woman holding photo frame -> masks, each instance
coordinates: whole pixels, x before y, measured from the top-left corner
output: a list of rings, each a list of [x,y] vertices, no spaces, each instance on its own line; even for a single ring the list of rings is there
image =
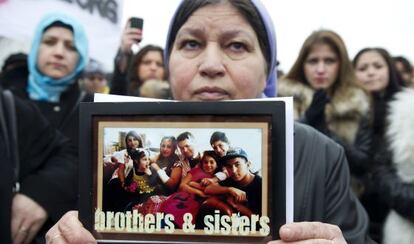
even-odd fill
[[[197,1],[183,0],[173,18],[167,38],[166,55],[173,95],[176,100],[197,101],[215,101],[229,99],[249,99],[275,95],[276,57],[276,45],[273,25],[266,10],[259,0],[230,0],[226,1],[204,0]],[[294,160],[295,166],[295,201],[294,206],[295,212],[294,221],[299,222],[283,225],[279,231],[280,237],[284,242],[311,241],[323,241],[327,243],[370,243],[367,235],[368,219],[364,210],[349,187],[349,172],[343,149],[336,144],[313,129],[303,125],[295,124]],[[70,212],[48,232],[48,241],[55,240],[70,242],[69,235],[73,233],[79,234],[77,241],[93,241],[92,236],[82,228],[76,217],[76,212]],[[65,227],[66,233],[59,232],[61,227]]]

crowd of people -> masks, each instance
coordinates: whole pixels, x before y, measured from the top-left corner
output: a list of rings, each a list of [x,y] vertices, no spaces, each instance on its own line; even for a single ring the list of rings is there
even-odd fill
[[[414,182],[413,129],[414,119],[409,110],[414,102],[414,74],[412,64],[403,56],[393,57],[382,47],[363,47],[352,60],[340,35],[332,30],[316,30],[306,38],[291,69],[277,80],[276,38],[272,20],[260,0],[193,1],[183,0],[172,18],[165,48],[148,44],[135,53],[131,47],[143,38],[143,32],[127,23],[122,33],[119,50],[114,60],[114,71],[107,75],[99,61],[88,58],[88,39],[82,26],[76,19],[56,12],[45,16],[38,25],[28,54],[13,54],[5,62],[0,73],[0,150],[5,162],[1,164],[0,240],[5,243],[45,243],[45,232],[48,243],[74,243],[94,241],[93,235],[83,228],[77,217],[77,206],[78,184],[79,103],[92,101],[93,92],[189,101],[212,101],[287,96],[294,97],[295,132],[294,141],[294,222],[280,227],[279,234],[283,242],[328,240],[337,243],[414,243]],[[192,194],[198,204],[210,204],[228,213],[232,211],[246,215],[259,212],[260,201],[246,201],[246,195],[258,194],[257,188],[246,189],[246,184],[260,185],[260,176],[249,171],[249,158],[243,149],[231,144],[223,132],[212,133],[210,142],[211,148],[199,153],[192,145],[193,135],[188,132],[162,138],[157,156],[151,155],[140,135],[132,130],[125,136],[125,148],[105,158],[104,187],[104,210],[149,209],[146,204],[165,206],[177,194]],[[243,176],[240,180],[234,170],[239,170]]]

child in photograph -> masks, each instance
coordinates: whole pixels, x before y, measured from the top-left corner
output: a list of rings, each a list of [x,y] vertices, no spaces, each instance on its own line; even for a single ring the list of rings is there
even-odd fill
[[[204,192],[205,186],[201,185],[201,180],[206,179],[212,178],[216,172],[219,168],[219,159],[214,151],[205,151],[203,154],[200,167],[195,167],[189,171],[187,175],[182,179],[180,186],[180,191],[183,191],[197,195],[201,197],[206,197]]]
[[[151,172],[150,167],[150,152],[146,149],[137,149],[132,152],[130,156],[133,162],[133,166],[126,178],[124,189],[131,194],[131,196],[133,199],[128,205],[126,209],[129,210],[133,206],[139,203],[146,201],[152,195],[156,194],[156,186],[157,182],[156,175]]]
[[[181,229],[184,222],[183,214],[192,213],[192,225],[196,222],[198,211],[201,204],[208,196],[204,194],[205,186],[201,185],[200,181],[205,178],[212,178],[214,174],[219,168],[218,158],[214,151],[205,151],[201,159],[200,165],[191,169],[182,180],[179,189],[180,191],[173,194],[162,204],[162,212],[174,215],[174,223]]]
[[[104,174],[106,169],[112,165],[116,168],[113,172],[111,177],[108,182],[104,179],[103,209],[107,210],[116,211],[122,211],[125,207],[128,202],[128,193],[124,190],[125,184],[125,175],[129,175],[129,172],[132,168],[133,163],[130,156],[132,152],[138,148],[143,148],[143,141],[136,131],[129,131],[125,137],[125,141],[126,149],[119,151],[115,152],[111,155],[104,158]]]
[[[130,156],[133,162],[133,167],[132,169],[126,178],[126,186],[123,188],[129,192],[136,192],[140,194],[145,194],[154,192],[155,188],[152,183],[150,177],[153,175],[149,167],[150,163],[150,158],[149,160],[150,154],[147,149],[137,149],[132,152]]]
[[[151,159],[150,167],[155,180],[154,187],[155,185],[155,192],[152,196],[148,197],[146,201],[132,207],[143,215],[148,214],[155,214],[160,212],[160,207],[170,194],[175,193],[181,181],[182,169],[182,164],[176,153],[177,147],[177,139],[173,136],[166,136],[161,139],[160,146],[160,153],[155,158]]]
[[[229,178],[217,184],[217,183],[208,185],[204,191],[205,194],[214,195],[226,195],[226,203],[232,207],[235,212],[239,212],[243,215],[248,216],[255,214],[261,215],[261,206],[262,201],[261,197],[262,189],[262,178],[258,175],[251,172],[250,169],[251,163],[248,159],[247,153],[242,148],[235,148],[229,150],[226,155],[222,159],[224,166],[229,174]]]
[[[118,178],[123,188],[125,182],[125,175],[127,175],[132,167],[132,161],[130,157],[132,151],[138,148],[143,148],[143,141],[136,131],[129,131],[125,137],[125,141],[126,149],[119,151],[113,153],[112,155],[104,157],[104,165],[113,164],[117,164],[118,168],[114,171],[112,175],[111,180]]]
[[[221,158],[225,156],[230,148],[230,142],[225,133],[220,131],[216,131],[211,135],[210,140],[210,144],[218,158]],[[224,181],[227,177],[228,179],[228,173],[225,168],[226,167],[221,167],[221,170],[214,175],[214,177],[210,178],[206,178],[204,179],[200,182],[204,187],[210,184],[219,182],[220,181]]]

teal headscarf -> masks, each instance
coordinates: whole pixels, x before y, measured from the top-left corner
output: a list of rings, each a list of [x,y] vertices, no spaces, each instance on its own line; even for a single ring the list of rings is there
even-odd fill
[[[29,77],[27,91],[29,95],[30,99],[39,101],[58,102],[62,93],[71,85],[76,82],[75,78],[80,74],[86,65],[88,60],[88,42],[86,34],[82,26],[78,21],[66,15],[58,13],[53,13],[45,16],[40,22],[37,27],[32,44],[28,59]],[[37,67],[37,62],[38,52],[45,29],[54,23],[59,21],[73,28],[74,44],[79,55],[79,60],[77,65],[73,72],[65,77],[57,80],[51,78],[41,73]]]

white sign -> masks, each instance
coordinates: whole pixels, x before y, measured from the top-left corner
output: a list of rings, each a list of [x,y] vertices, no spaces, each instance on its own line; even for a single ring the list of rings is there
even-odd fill
[[[52,12],[60,12],[75,18],[82,23],[87,33],[89,44],[89,56],[103,63],[107,69],[112,67],[114,58],[120,41],[123,4],[123,0],[0,0],[0,35],[26,43],[30,43],[37,25],[41,18],[46,14]]]

